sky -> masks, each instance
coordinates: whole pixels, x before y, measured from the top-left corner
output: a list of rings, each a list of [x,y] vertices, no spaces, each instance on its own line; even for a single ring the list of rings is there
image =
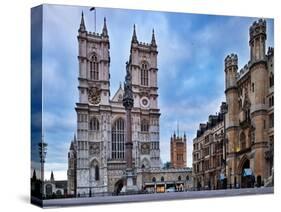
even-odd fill
[[[150,43],[153,29],[158,47],[158,81],[159,93],[158,102],[161,114],[160,121],[160,151],[162,163],[170,160],[170,137],[177,129],[177,123],[179,123],[179,130],[181,135],[185,132],[187,136],[187,166],[192,166],[192,141],[196,134],[199,124],[207,121],[209,115],[218,112],[221,102],[225,100],[224,91],[224,58],[231,53],[238,53],[239,68],[243,67],[249,60],[249,27],[257,18],[207,15],[180,13],[101,8],[96,8],[96,31],[101,33],[104,17],[106,17],[110,43],[110,54],[111,58],[110,71],[111,77],[110,82],[111,98],[116,93],[120,83],[124,81],[125,71],[125,62],[129,59],[131,37],[134,23],[136,27],[138,41]],[[66,179],[67,161],[67,154],[70,143],[76,131],[76,114],[74,108],[78,98],[78,58],[78,43],[77,38],[81,17],[81,13],[83,9],[87,31],[94,31],[94,13],[89,11],[89,7],[49,5],[44,5],[43,20],[43,120],[44,139],[48,144],[48,149],[45,167],[45,178],[49,178],[52,169],[56,179]],[[273,46],[273,19],[267,19],[267,46]]]

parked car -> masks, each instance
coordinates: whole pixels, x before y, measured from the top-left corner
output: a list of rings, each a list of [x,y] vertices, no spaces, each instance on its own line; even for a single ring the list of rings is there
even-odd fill
[[[175,188],[171,187],[171,188],[166,189],[166,192],[175,192]]]

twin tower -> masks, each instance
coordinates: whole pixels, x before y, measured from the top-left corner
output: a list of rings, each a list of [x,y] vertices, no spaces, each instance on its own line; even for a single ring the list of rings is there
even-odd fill
[[[126,114],[122,102],[124,94],[124,90],[121,85],[113,95],[110,94],[110,44],[109,35],[105,18],[101,33],[86,31],[83,13],[78,31],[78,60],[79,66],[78,79],[78,83],[79,100],[77,101],[75,109],[77,114],[77,137],[74,139],[71,152],[76,154],[69,154],[69,173],[68,177],[69,187],[69,192],[73,194],[85,194],[101,192],[113,192],[120,187],[123,182],[123,173],[126,168],[125,142],[126,132]],[[133,144],[132,157],[132,165],[136,172],[143,167],[148,170],[158,168],[160,168],[160,148],[159,127],[160,109],[158,108],[157,59],[158,52],[154,32],[152,31],[151,43],[143,43],[138,41],[134,25],[129,58],[126,67],[130,73],[131,77],[133,97],[134,98],[132,112],[132,140]],[[118,72],[122,75],[122,70],[116,70],[113,70]]]
[[[227,157],[227,172],[228,184],[237,185],[235,184],[243,185],[243,170],[250,169],[255,177],[256,183],[262,184],[272,173],[273,162],[266,157],[267,152],[273,144],[273,105],[268,104],[273,96],[273,77],[274,73],[273,64],[273,48],[269,48],[266,55],[266,41],[267,37],[266,30],[266,21],[261,19],[252,24],[249,30],[249,36],[250,58],[248,64],[238,72],[238,56],[235,54],[228,55],[225,59],[225,92],[228,109],[226,116]]]

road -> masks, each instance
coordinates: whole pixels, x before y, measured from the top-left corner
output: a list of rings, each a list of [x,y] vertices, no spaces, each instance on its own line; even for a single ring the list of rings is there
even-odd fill
[[[174,192],[168,193],[146,194],[115,196],[94,197],[88,198],[78,198],[58,199],[44,200],[43,203],[44,207],[48,208],[53,207],[60,207],[80,205],[95,205],[99,204],[120,203],[132,202],[155,201],[171,200],[186,199],[202,198],[221,197],[227,197],[245,195],[273,194],[274,190],[273,187],[268,187],[264,188],[255,188],[235,189],[203,191]]]

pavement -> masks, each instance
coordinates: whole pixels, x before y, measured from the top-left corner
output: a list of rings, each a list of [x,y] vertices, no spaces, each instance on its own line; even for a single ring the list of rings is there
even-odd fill
[[[172,200],[189,199],[202,198],[225,197],[229,197],[247,195],[251,195],[274,194],[274,187],[263,187],[261,188],[250,188],[238,189],[216,190],[193,191],[181,192],[158,193],[148,194],[125,195],[123,196],[103,196],[93,197],[79,198],[75,198],[55,199],[43,200],[43,208],[62,207],[70,206],[87,205],[110,204],[115,203],[143,202],[146,201],[159,201]]]

